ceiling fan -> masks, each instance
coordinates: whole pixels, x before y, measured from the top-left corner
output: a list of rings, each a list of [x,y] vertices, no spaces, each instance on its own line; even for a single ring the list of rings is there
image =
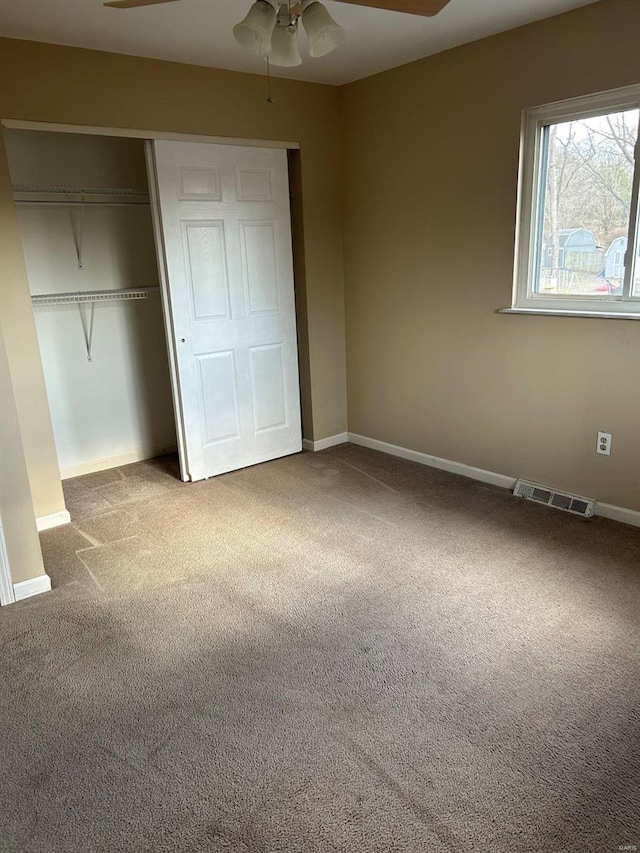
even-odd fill
[[[338,0],[354,5],[358,5],[423,16],[433,16],[438,14],[451,0],[365,0]],[[170,2],[178,2],[178,0],[112,0],[112,2],[104,2],[105,6],[124,9]]]
[[[272,65],[287,67],[301,64],[302,60],[298,51],[297,40],[298,25],[301,20],[309,40],[309,52],[312,57],[321,57],[331,52],[346,40],[346,31],[337,24],[319,0],[255,0],[245,18],[233,28],[234,37],[240,45],[251,52],[264,58]],[[451,0],[338,0],[349,4],[429,17],[438,14]],[[103,6],[124,9],[175,2],[179,0],[109,0]]]

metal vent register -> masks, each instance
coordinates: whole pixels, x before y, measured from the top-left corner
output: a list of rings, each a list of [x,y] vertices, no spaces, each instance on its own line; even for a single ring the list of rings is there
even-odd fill
[[[514,490],[514,495],[523,498],[584,517],[590,517],[594,515],[595,509],[595,500],[588,498],[561,492],[523,480],[518,480]]]

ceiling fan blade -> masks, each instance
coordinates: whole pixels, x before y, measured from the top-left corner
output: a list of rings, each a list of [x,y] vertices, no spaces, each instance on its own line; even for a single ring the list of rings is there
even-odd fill
[[[433,16],[439,13],[451,0],[339,0],[342,2],[358,5],[423,16]]]
[[[113,0],[110,2],[105,2],[103,6],[123,9],[154,5],[169,2],[176,2],[179,0]]]

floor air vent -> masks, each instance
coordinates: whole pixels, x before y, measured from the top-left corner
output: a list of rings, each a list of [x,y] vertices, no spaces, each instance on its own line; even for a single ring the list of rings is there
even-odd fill
[[[514,490],[514,495],[523,498],[568,512],[585,517],[590,517],[594,515],[595,507],[595,500],[561,492],[522,480],[518,480]]]

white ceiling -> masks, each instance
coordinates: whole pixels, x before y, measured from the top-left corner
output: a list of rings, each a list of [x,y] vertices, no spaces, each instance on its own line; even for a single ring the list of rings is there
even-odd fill
[[[151,7],[122,10],[103,7],[102,0],[0,0],[0,35],[228,69],[263,74],[264,63],[241,49],[232,38],[231,27],[246,15],[252,0],[188,0]],[[303,64],[293,69],[273,69],[274,75],[330,84],[342,84],[490,35],[592,3],[597,0],[454,0],[436,17],[426,18],[355,6],[327,0],[326,4],[334,18],[348,30],[348,42],[328,56],[318,59],[308,58],[305,35],[300,36]]]

